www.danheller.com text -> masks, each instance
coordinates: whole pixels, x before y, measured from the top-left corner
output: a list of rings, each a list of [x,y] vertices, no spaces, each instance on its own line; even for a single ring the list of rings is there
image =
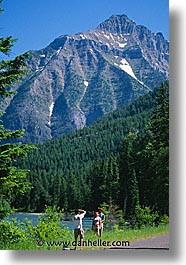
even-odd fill
[[[125,247],[130,246],[130,242],[128,241],[112,241],[99,239],[95,240],[91,240],[87,239],[89,240],[85,240],[82,242],[82,246],[87,247]],[[42,247],[43,245],[52,246],[58,246],[67,247],[67,248],[72,246],[73,247],[80,246],[81,243],[78,240],[77,244],[75,241],[50,241],[36,240],[36,244],[38,247]]]

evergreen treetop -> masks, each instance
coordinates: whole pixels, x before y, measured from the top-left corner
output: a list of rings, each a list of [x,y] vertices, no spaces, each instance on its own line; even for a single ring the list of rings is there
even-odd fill
[[[12,143],[12,140],[21,137],[24,131],[20,130],[13,131],[6,129],[3,125],[1,120],[0,123],[0,218],[5,217],[10,212],[11,208],[11,204],[15,198],[18,193],[24,193],[28,190],[29,186],[26,176],[28,171],[18,168],[15,163],[19,157],[24,157],[27,153],[32,147],[29,145],[24,145],[21,143]],[[26,65],[26,60],[28,57],[28,53],[18,56],[12,60],[0,60],[0,97],[4,98],[11,95],[15,91],[11,91],[11,87],[14,82],[18,82],[19,80],[26,72],[24,68]],[[12,46],[16,40],[12,38],[12,36],[6,37],[0,37],[0,53],[6,56],[10,54]],[[0,7],[0,12],[4,11]],[[3,2],[0,0],[0,4]]]

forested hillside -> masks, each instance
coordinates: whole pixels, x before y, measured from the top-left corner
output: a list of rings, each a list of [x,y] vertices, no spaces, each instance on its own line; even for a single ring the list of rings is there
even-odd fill
[[[148,206],[154,211],[158,210],[161,214],[168,213],[168,98],[168,84],[166,83],[122,108],[111,113],[99,119],[91,126],[54,140],[48,141],[41,145],[38,145],[38,149],[31,151],[26,159],[20,162],[21,168],[30,168],[29,179],[33,188],[23,197],[17,197],[13,206],[23,210],[36,211],[42,211],[45,205],[57,205],[66,209],[73,209],[77,207],[82,207],[91,210],[104,202],[116,205],[124,211],[125,216],[129,218],[135,215],[136,206],[140,205],[141,207]]]

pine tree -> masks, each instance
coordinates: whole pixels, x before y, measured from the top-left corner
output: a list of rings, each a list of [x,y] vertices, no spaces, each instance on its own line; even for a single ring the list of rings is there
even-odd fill
[[[158,94],[156,98],[156,106],[153,111],[152,117],[150,121],[149,130],[149,140],[146,146],[146,156],[148,157],[149,165],[149,172],[152,174],[149,176],[151,180],[152,190],[151,194],[153,207],[154,208],[159,210],[161,214],[168,214],[169,208],[169,107],[168,86],[165,82],[159,89]]]
[[[130,174],[131,174],[128,178],[127,188],[128,192],[127,209],[126,207],[127,216],[131,218],[135,217],[136,213],[136,206],[140,205],[139,204],[139,188],[136,173],[134,169],[132,169]]]
[[[53,188],[52,201],[52,205],[55,206],[59,206],[59,204],[61,196],[61,179],[58,173],[57,175],[55,175],[53,184]]]
[[[106,185],[105,180],[105,164],[103,160],[97,160],[94,164],[93,168],[91,172],[91,205],[92,209],[97,208],[100,204],[104,202],[105,196]],[[108,195],[106,195],[107,199],[108,201]]]
[[[9,213],[11,208],[11,204],[14,200],[17,195],[25,193],[29,189],[29,184],[26,179],[27,171],[16,167],[16,162],[19,157],[24,157],[27,153],[32,147],[28,145],[24,145],[20,143],[10,143],[14,139],[19,138],[23,135],[23,130],[12,131],[5,129],[1,120],[0,122],[0,218],[5,217]],[[15,82],[19,80],[26,72],[24,68],[26,65],[26,60],[28,57],[28,53],[18,56],[13,60],[0,60],[0,96],[3,98],[11,95],[16,92],[11,90],[11,85]],[[0,53],[5,55],[9,55],[13,44],[16,40],[10,36],[0,38]],[[0,113],[2,116],[2,110]],[[0,5],[2,1],[0,0]],[[1,8],[0,12],[2,12]]]
[[[135,206],[139,203],[139,189],[137,181],[137,178],[135,170],[137,160],[136,147],[137,134],[135,133],[129,133],[125,138],[123,146],[123,149],[120,158],[120,187],[121,185],[120,192],[121,192],[120,196],[121,200],[120,202],[120,206],[123,210],[125,215],[129,217],[134,214],[133,210]]]
[[[117,204],[119,199],[119,167],[117,161],[117,157],[115,157],[111,155],[109,158],[108,162],[107,171],[107,186],[109,201],[111,201],[115,204]]]

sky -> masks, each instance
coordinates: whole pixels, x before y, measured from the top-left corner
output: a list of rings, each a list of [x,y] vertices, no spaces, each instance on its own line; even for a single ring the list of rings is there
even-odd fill
[[[114,14],[125,14],[132,20],[141,25],[145,26],[155,33],[162,32],[165,38],[169,38],[169,0],[3,0],[2,7],[5,11],[0,16],[0,37],[11,36],[18,39],[17,43],[14,45],[11,56],[15,56],[29,50],[38,50],[44,48],[60,35],[67,34],[72,34],[86,31],[90,29],[94,29],[102,22]]]

